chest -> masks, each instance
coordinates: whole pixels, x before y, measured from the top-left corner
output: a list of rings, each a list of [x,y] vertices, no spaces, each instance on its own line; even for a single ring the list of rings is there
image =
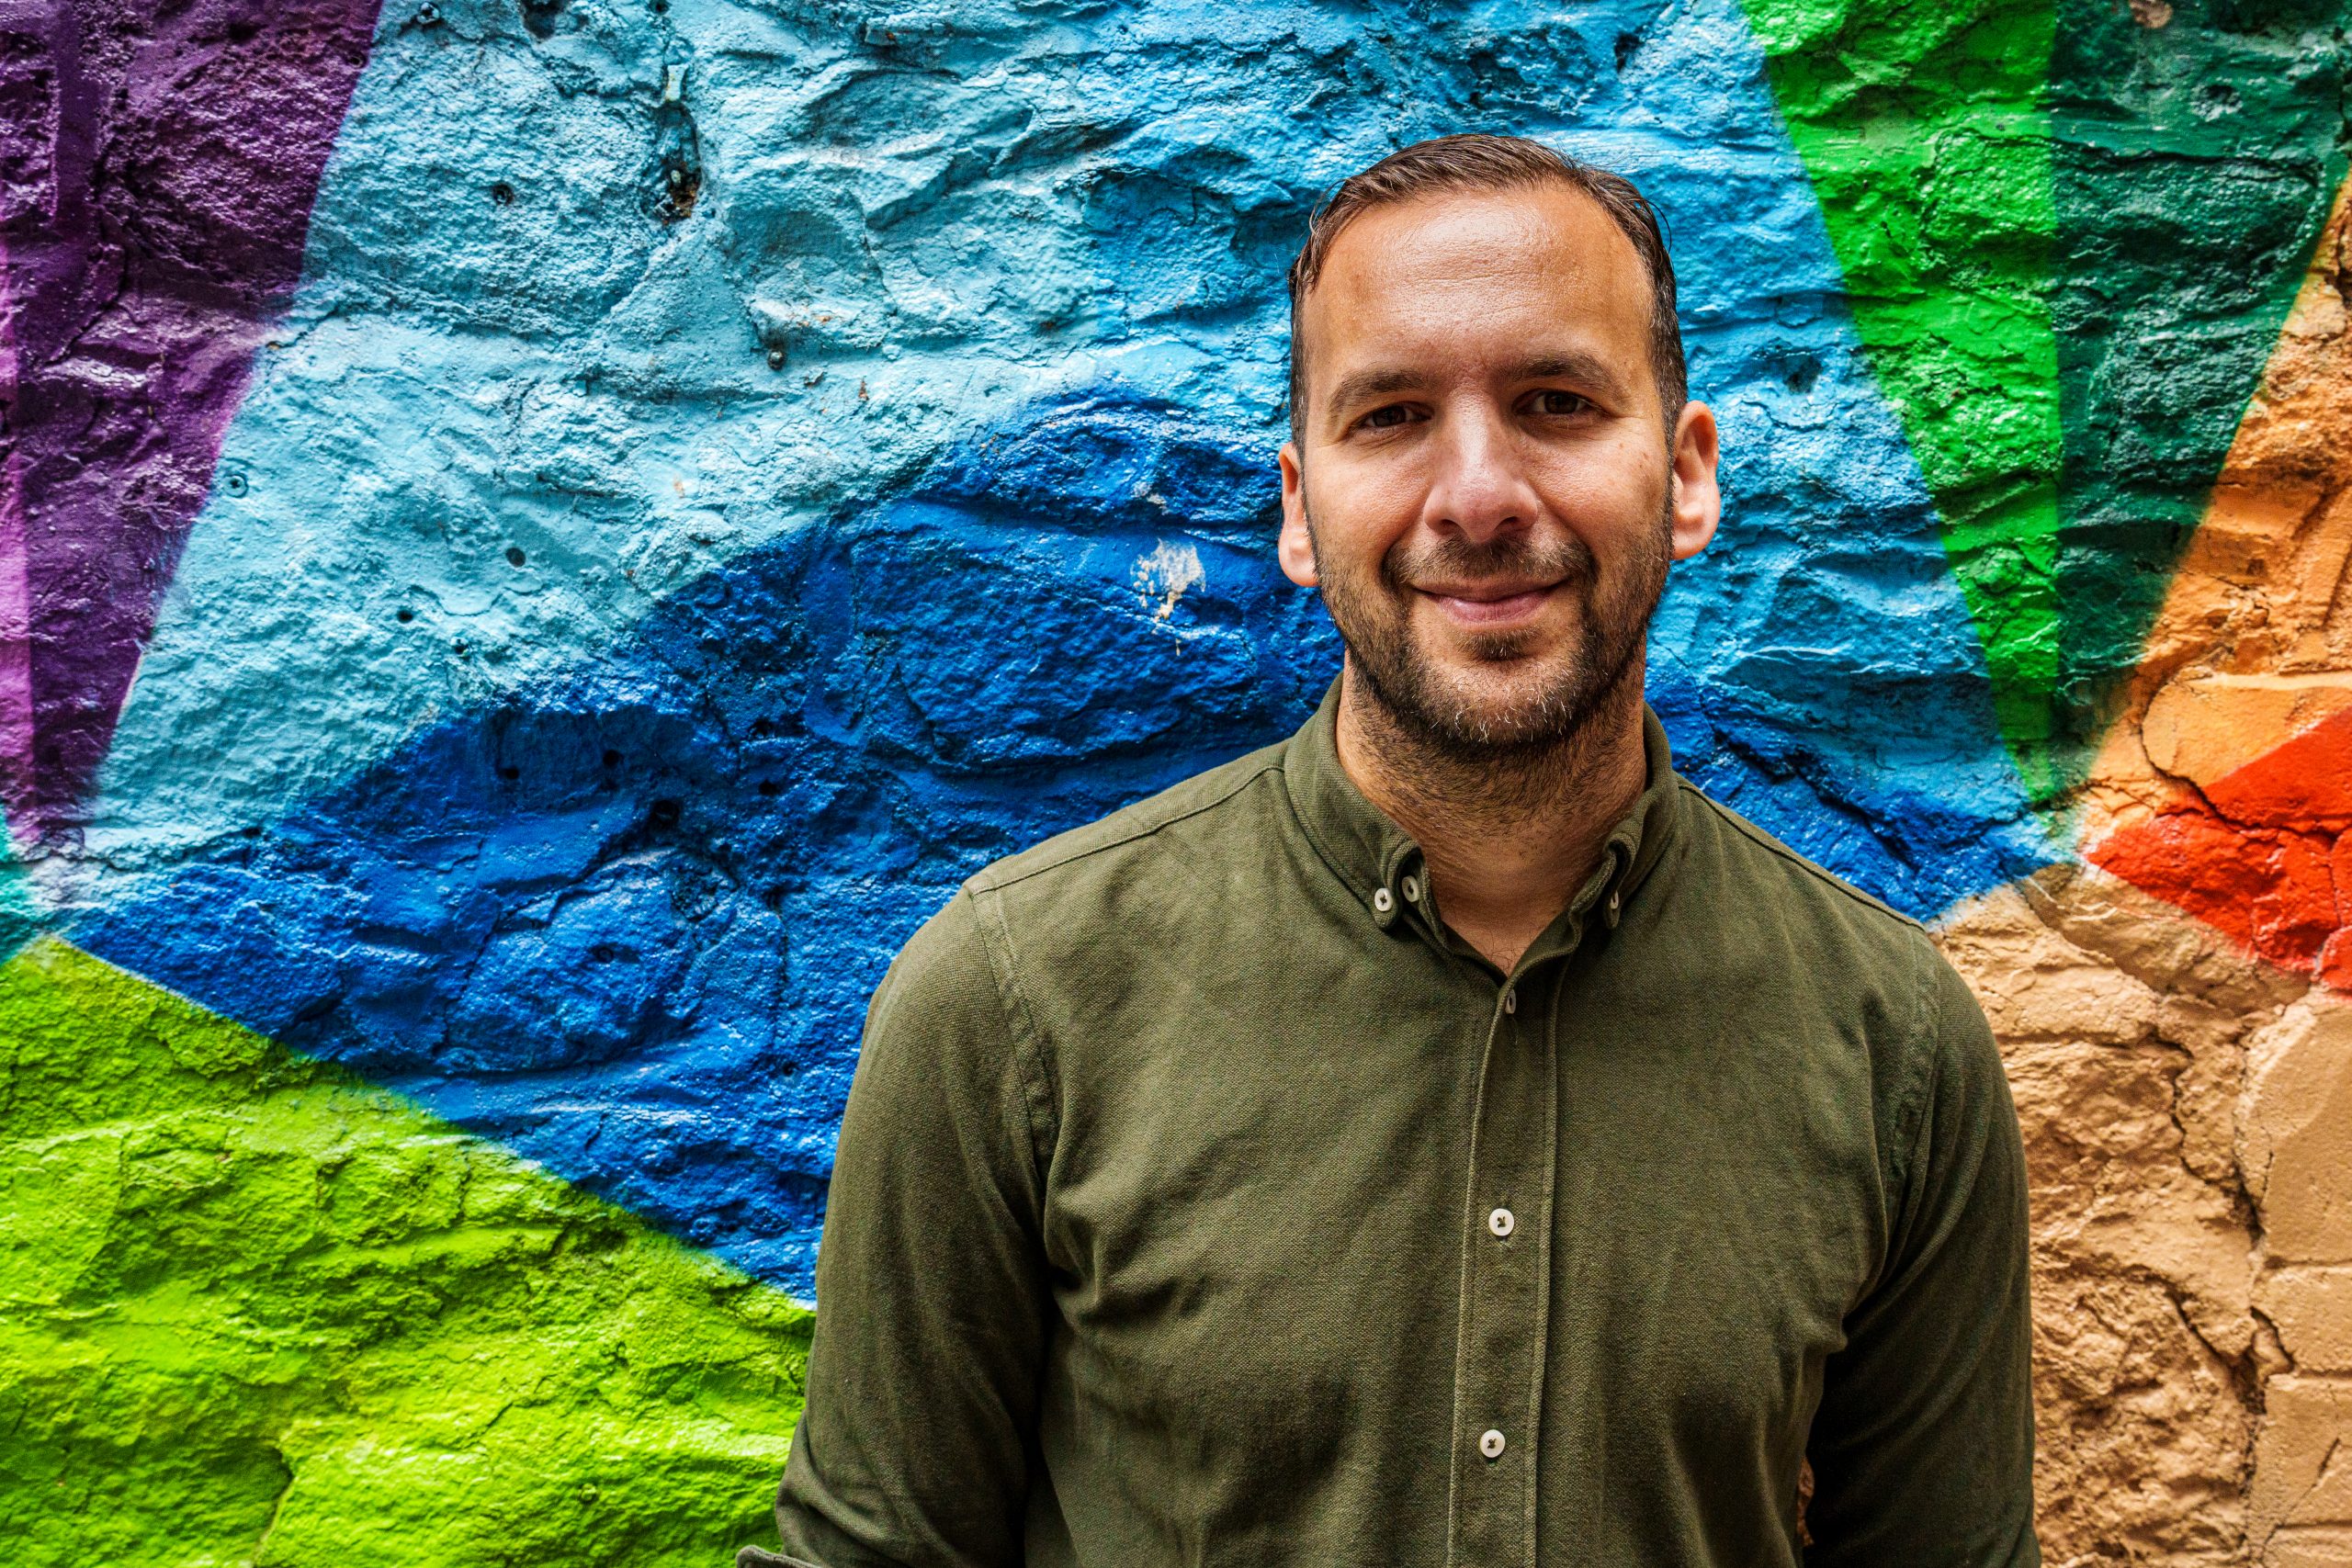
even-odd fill
[[[1877,1163],[1858,1049],[1831,1021],[1718,1010],[1712,1021],[1678,1017],[1668,1001],[1536,990],[1503,1007],[1498,989],[1416,978],[1301,1009],[1295,1020],[1227,1017],[1208,999],[1186,1020],[1121,1019],[1097,1061],[1069,1080],[1046,1222],[1059,1314],[1048,1408],[1194,1479],[1184,1517],[1213,1520],[1218,1486],[1264,1503],[1242,1477],[1281,1472],[1287,1508],[1443,1524],[1464,1442],[1507,1428],[1528,1490],[1551,1494],[1555,1514],[1607,1510],[1599,1487],[1613,1467],[1785,1450],[1792,1477],[1826,1357],[1876,1256]]]

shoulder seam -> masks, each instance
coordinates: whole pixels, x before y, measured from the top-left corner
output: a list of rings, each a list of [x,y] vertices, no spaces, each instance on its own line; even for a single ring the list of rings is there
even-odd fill
[[[1928,935],[1924,923],[1849,884],[1776,840],[1685,779],[1677,778],[1681,789],[1706,806],[1717,818],[1753,843],[1805,873],[1808,876],[1868,908],[1885,914],[1924,936]]]
[[[1000,900],[984,901],[967,886],[957,895],[968,900],[999,997],[1015,1032],[1017,1048],[1023,1061],[1023,1094],[1027,1103],[1028,1135],[1036,1190],[1042,1205],[1051,1147],[1057,1140],[1057,1087],[1050,1055],[1019,982],[1018,966]]]
[[[1019,884],[1091,857],[1153,836],[1170,827],[1220,807],[1269,773],[1282,773],[1283,764],[1279,758],[1271,758],[1235,782],[1229,788],[1204,803],[1136,823],[1131,829],[1101,842],[1073,848],[1046,863],[997,880],[985,868],[968,879],[967,885],[986,893],[1001,893]]]
[[[1919,965],[1919,987],[1909,1055],[1925,1058],[1916,1071],[1906,1103],[1898,1109],[1896,1122],[1901,1164],[1894,1170],[1891,1198],[1896,1211],[1889,1216],[1889,1249],[1891,1258],[1899,1229],[1910,1216],[1912,1189],[1922,1160],[1922,1145],[1929,1132],[1928,1114],[1943,1069],[1945,1051],[1936,1004],[1940,958],[1923,933],[1927,962]]]

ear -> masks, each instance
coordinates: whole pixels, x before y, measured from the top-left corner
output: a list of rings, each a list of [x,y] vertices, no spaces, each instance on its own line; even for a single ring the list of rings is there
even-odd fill
[[[1286,577],[1300,587],[1316,587],[1318,582],[1304,492],[1303,471],[1295,442],[1283,444],[1279,455],[1282,481],[1283,521],[1277,546],[1278,560]]]
[[[1717,476],[1719,451],[1717,426],[1711,409],[1700,401],[1687,402],[1677,421],[1671,452],[1673,466],[1671,480],[1672,556],[1675,560],[1688,559],[1705,549],[1714,536],[1721,515],[1721,494]]]

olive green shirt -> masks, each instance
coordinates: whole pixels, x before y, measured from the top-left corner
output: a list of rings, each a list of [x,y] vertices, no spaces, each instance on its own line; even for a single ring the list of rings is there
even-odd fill
[[[1975,1001],[1917,925],[1835,879],[1679,779],[1655,715],[1645,716],[1648,784],[1574,900],[1505,976],[1445,928],[1414,842],[1360,795],[1337,760],[1336,690],[1295,736],[978,873],[905,947],[873,998],[830,1189],[807,1395],[776,1506],[785,1555],[746,1550],[746,1564],[1429,1565],[2033,1564],[2025,1189],[2019,1136],[1996,1048]],[[1815,1477],[1801,1547],[1800,1469]]]

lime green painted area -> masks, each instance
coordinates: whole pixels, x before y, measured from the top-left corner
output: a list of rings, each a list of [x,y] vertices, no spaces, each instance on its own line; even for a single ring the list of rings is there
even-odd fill
[[[433,1568],[436,1564],[723,1564],[738,1544],[774,1540],[766,1509],[799,1406],[810,1316],[797,1304],[514,1157],[50,938],[0,965],[0,1532],[12,1563]]]
[[[2044,93],[2055,23],[2047,5],[2002,0],[1747,0],[1786,124],[1816,189],[1859,333],[1883,387],[1898,411],[1944,525],[1947,548],[1982,637],[1999,725],[2035,798],[2048,801],[2064,784],[2055,697],[2063,628],[2056,579],[2062,452],[2056,340],[2047,298],[2055,222],[2051,184],[2052,127]]]

